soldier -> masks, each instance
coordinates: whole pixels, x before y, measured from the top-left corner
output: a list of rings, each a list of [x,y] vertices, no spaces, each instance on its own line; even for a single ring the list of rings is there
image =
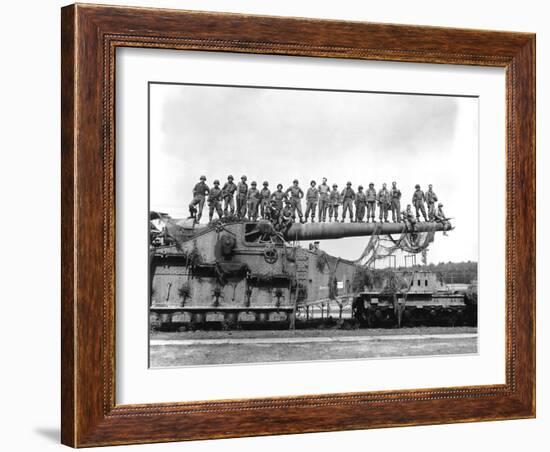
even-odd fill
[[[247,201],[248,185],[246,182],[247,178],[244,174],[241,178],[241,182],[238,183],[237,188],[237,202],[236,200],[237,208],[237,215],[240,220],[246,217]]]
[[[379,210],[380,210],[379,214],[379,218],[380,222],[388,222],[388,211],[391,206],[391,195],[389,191],[386,186],[386,183],[383,183],[382,188],[379,192],[378,195]]]
[[[260,213],[261,217],[265,219],[267,216],[267,211],[269,206],[269,202],[271,197],[271,192],[268,187],[268,182],[264,180],[262,189],[260,192]]]
[[[205,201],[205,197],[209,192],[209,188],[205,181],[206,181],[206,177],[204,175],[200,177],[200,181],[194,186],[193,191],[193,199],[189,205],[189,209],[191,218],[194,218],[196,223],[200,222]],[[196,207],[195,207],[198,203],[198,212]]]
[[[283,209],[284,201],[288,200],[286,193],[282,191],[283,187],[283,185],[279,183],[277,186],[277,190],[271,194],[271,199],[276,202],[276,205],[280,212]]]
[[[332,217],[336,223],[338,220],[338,208],[341,203],[341,196],[338,190],[338,184],[333,184],[333,188],[329,196],[329,222],[332,222]]]
[[[410,204],[408,204],[405,211],[402,212],[402,218],[407,228],[407,230],[414,231],[415,229],[416,221],[417,221],[412,211],[412,208]]]
[[[348,181],[345,189],[341,192],[343,203],[343,207],[342,218],[341,222],[345,222],[346,212],[349,211],[350,218],[350,222],[353,222],[353,202],[355,199],[355,191],[351,188],[352,183]]]
[[[278,230],[284,234],[290,227],[294,221],[295,215],[294,217],[294,212],[295,208],[290,200],[287,199],[285,202],[285,206],[280,213],[280,217]]]
[[[423,216],[425,221],[428,221],[424,204],[425,200],[425,196],[424,192],[420,189],[420,185],[416,184],[415,187],[415,191],[412,198],[412,204],[414,205],[416,213],[416,220],[420,222],[420,211]]]
[[[279,209],[277,205],[277,201],[273,198],[269,203],[267,207],[265,212],[266,214],[266,219],[269,220],[276,226],[279,221],[280,213],[281,209]]]
[[[292,207],[292,211],[293,219],[296,220],[296,212],[297,212],[301,223],[303,223],[303,215],[301,205],[301,199],[303,198],[304,194],[302,190],[299,186],[299,181],[295,179],[292,186],[287,189],[285,193],[287,197],[290,192],[290,202]]]
[[[307,223],[310,212],[311,214],[311,220],[313,224],[315,217],[315,212],[317,208],[317,205],[319,197],[319,192],[316,187],[316,183],[313,179],[310,183],[310,187],[306,194],[306,205],[305,220]]]
[[[216,210],[219,219],[221,218],[223,213],[221,205],[222,197],[222,191],[219,186],[219,180],[214,180],[214,186],[210,189],[208,198],[209,212],[209,222],[212,222],[214,210]]]
[[[444,225],[445,226],[450,225],[449,220],[445,215],[443,209],[443,205],[442,203],[438,203],[438,207],[437,212],[434,213],[434,221],[435,221]],[[442,234],[447,235],[447,233],[445,230]]]
[[[374,187],[374,183],[370,183],[366,193],[367,211],[367,223],[369,222],[369,218],[374,224],[375,220],[375,208],[377,199],[377,195],[376,191]]]
[[[436,212],[435,209],[435,204],[438,200],[437,196],[433,190],[433,188],[432,184],[429,184],[429,186],[428,190],[425,194],[426,204],[427,202],[428,208],[428,218],[432,221],[434,220]]]
[[[319,196],[318,215],[319,221],[324,222],[326,221],[326,215],[329,204],[330,187],[327,183],[327,178],[323,177],[322,182],[323,183],[318,186]]]
[[[232,175],[228,175],[227,181],[224,185],[222,189],[222,196],[224,203],[224,216],[228,217],[228,214],[232,216],[235,213],[234,194],[237,188],[236,184],[234,183],[234,179]]]
[[[364,191],[363,193],[363,186],[359,185],[355,200],[356,212],[356,220],[361,223],[364,222],[363,217],[364,219],[366,204],[366,195]]]
[[[258,213],[258,209],[261,195],[259,190],[257,189],[257,185],[255,181],[253,181],[247,193],[247,197],[248,219],[251,221],[257,221]]]
[[[391,200],[392,222],[402,222],[401,217],[400,200],[402,195],[400,189],[397,189],[396,182],[392,182],[392,189],[390,190]]]

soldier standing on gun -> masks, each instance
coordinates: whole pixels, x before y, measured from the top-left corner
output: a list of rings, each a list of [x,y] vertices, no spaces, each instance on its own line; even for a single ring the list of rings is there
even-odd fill
[[[222,189],[222,197],[224,201],[224,217],[229,215],[233,216],[235,212],[234,195],[237,188],[236,184],[233,181],[234,179],[232,175],[228,175],[227,181],[224,185]]]
[[[341,222],[345,222],[346,212],[349,211],[350,218],[350,222],[353,222],[353,202],[355,199],[355,191],[351,188],[352,183],[348,181],[345,188],[341,193],[343,201],[343,209],[342,218]]]
[[[208,186],[205,182],[206,178],[204,175],[200,177],[200,182],[195,185],[193,189],[193,199],[189,205],[189,209],[191,218],[194,218],[196,223],[199,223],[201,218],[206,196],[210,190]],[[198,213],[196,206],[198,203]]]
[[[268,187],[268,182],[264,180],[262,189],[260,192],[260,198],[261,196],[260,205],[260,214],[262,218],[266,219],[267,215],[267,211],[269,206],[269,202],[271,197],[271,192]]]
[[[420,185],[416,184],[415,187],[415,191],[412,198],[412,204],[414,205],[416,213],[416,217],[417,221],[420,221],[420,211],[427,223],[428,219],[426,213],[424,202],[425,202],[425,196],[424,192],[420,189]]]
[[[378,199],[380,212],[379,213],[379,218],[380,222],[385,221],[383,222],[388,222],[388,211],[391,205],[391,195],[389,191],[386,187],[386,183],[383,183],[382,188],[378,194]]]
[[[293,182],[293,185],[286,190],[285,194],[290,194],[290,203],[292,207],[292,211],[293,219],[296,220],[296,212],[298,212],[299,219],[302,224],[303,222],[303,215],[301,205],[301,198],[303,198],[304,194],[302,190],[299,186],[299,181],[295,179]]]
[[[248,220],[253,221],[257,221],[258,214],[258,210],[260,199],[260,193],[257,189],[257,185],[255,181],[253,181],[247,193]]]
[[[341,203],[341,196],[338,190],[338,184],[333,184],[333,188],[330,193],[329,200],[329,222],[331,222],[333,217],[335,222],[339,221],[338,220],[338,208]]]
[[[286,193],[282,191],[283,187],[282,183],[277,185],[277,190],[271,194],[271,199],[276,202],[276,205],[280,212],[282,210],[284,205],[284,201],[288,200]]]
[[[322,182],[323,183],[318,186],[319,196],[318,215],[319,221],[324,222],[326,221],[326,216],[329,203],[330,188],[325,177],[323,177]]]
[[[429,184],[429,186],[428,190],[425,194],[426,204],[427,202],[428,208],[428,218],[432,221],[434,220],[436,212],[435,211],[435,204],[438,200],[437,196],[433,190],[433,188],[432,184]]]
[[[311,212],[311,221],[313,224],[315,217],[315,212],[317,208],[317,205],[319,197],[319,192],[316,187],[316,183],[313,179],[310,183],[310,187],[306,194],[306,204],[305,221],[306,223]]]
[[[377,194],[373,183],[370,183],[366,193],[367,209],[367,223],[369,222],[369,218],[374,224],[375,220],[375,209],[377,198]]]
[[[364,218],[366,205],[366,195],[364,191],[363,193],[363,186],[359,185],[355,200],[356,212],[356,220],[361,223],[364,222]]]
[[[223,213],[221,205],[222,197],[222,191],[219,186],[219,180],[214,180],[214,186],[210,189],[208,198],[209,212],[209,222],[212,223],[214,209],[218,215],[218,219],[221,219]]]
[[[392,188],[390,192],[391,196],[391,200],[392,222],[402,222],[401,217],[400,200],[402,195],[400,189],[397,189],[396,182],[392,182]]]
[[[240,220],[246,217],[247,201],[248,185],[246,182],[247,178],[244,174],[241,178],[241,182],[238,183],[237,188],[237,202],[236,200],[237,208],[237,215]]]

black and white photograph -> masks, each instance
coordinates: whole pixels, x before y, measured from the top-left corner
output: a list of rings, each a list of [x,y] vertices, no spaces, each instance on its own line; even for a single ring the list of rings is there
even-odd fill
[[[295,89],[290,87],[213,85],[149,82],[149,165],[150,367],[160,367],[473,354],[477,353],[478,197],[478,97],[468,96],[311,89]]]

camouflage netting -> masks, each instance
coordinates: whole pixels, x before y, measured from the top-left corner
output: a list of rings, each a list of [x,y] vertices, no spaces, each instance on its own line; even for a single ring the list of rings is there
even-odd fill
[[[369,268],[375,265],[375,261],[387,258],[399,251],[406,252],[410,254],[415,254],[422,253],[424,261],[427,249],[434,240],[435,232],[435,225],[433,230],[421,233],[409,232],[402,233],[397,239],[390,235],[385,235],[373,234],[370,238],[362,254],[354,262]]]

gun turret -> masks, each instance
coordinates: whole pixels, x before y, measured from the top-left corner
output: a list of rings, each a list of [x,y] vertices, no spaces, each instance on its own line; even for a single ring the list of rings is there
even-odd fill
[[[414,225],[414,229],[408,228],[405,223],[312,223],[304,224],[296,223],[292,225],[285,234],[285,240],[311,240],[334,239],[363,236],[397,234],[408,232],[418,233],[436,231],[447,231],[453,229],[449,222],[419,222]]]

